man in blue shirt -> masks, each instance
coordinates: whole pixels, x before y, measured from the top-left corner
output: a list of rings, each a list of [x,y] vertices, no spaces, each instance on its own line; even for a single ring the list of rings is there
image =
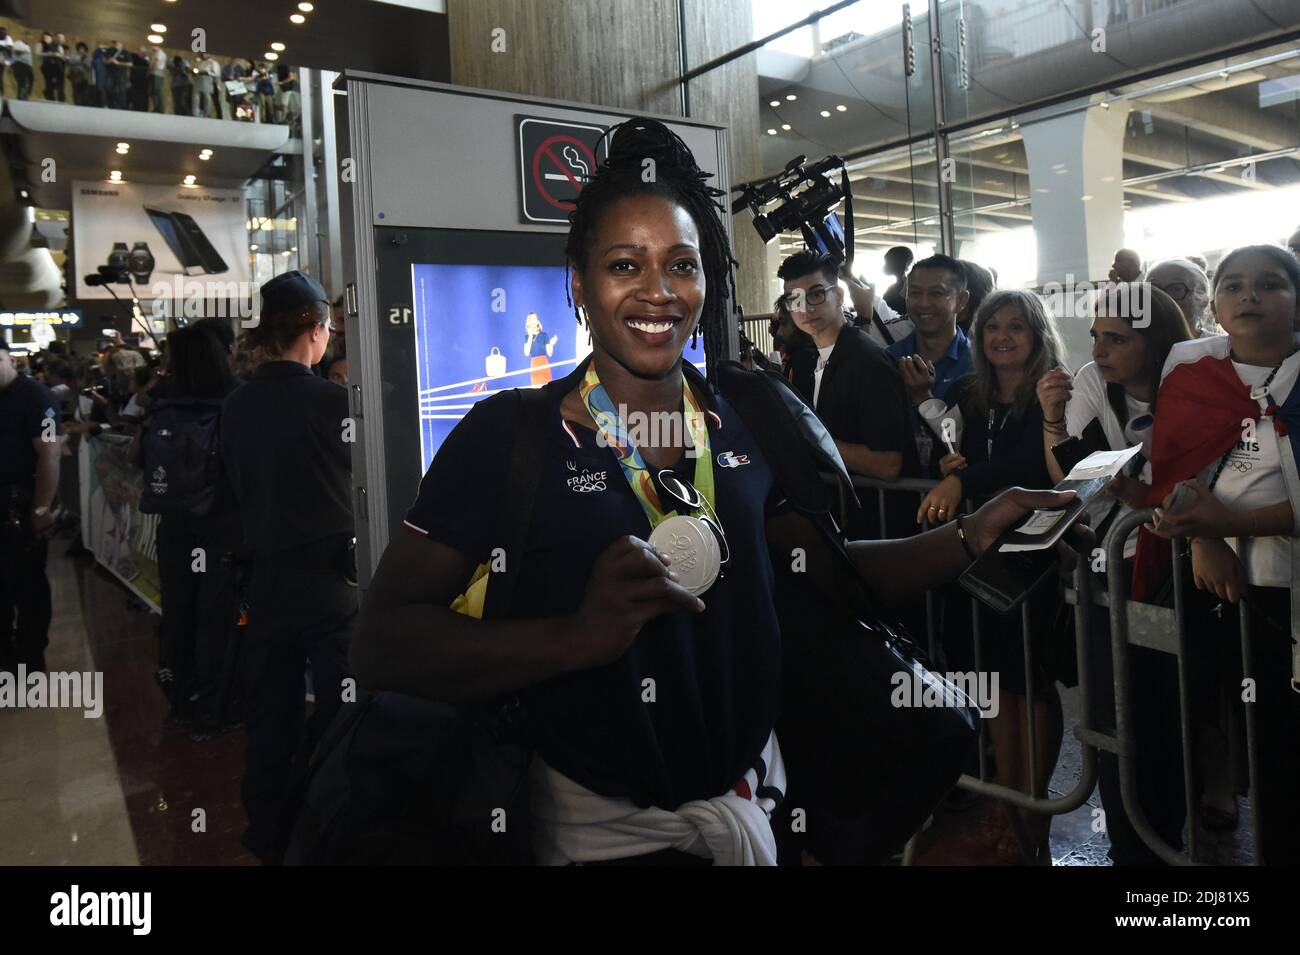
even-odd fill
[[[922,464],[928,471],[932,465],[933,440],[915,408],[932,397],[944,399],[955,381],[972,371],[972,363],[969,338],[957,327],[957,317],[969,299],[965,272],[959,261],[946,255],[936,254],[915,263],[907,277],[907,315],[916,328],[911,334],[886,349],[897,360],[913,406],[913,427]]]

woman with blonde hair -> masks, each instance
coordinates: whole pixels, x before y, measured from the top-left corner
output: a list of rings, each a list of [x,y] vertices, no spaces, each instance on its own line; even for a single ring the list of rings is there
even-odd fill
[[[947,409],[921,408],[928,420],[939,419],[938,433],[950,450],[938,463],[944,479],[926,496],[917,513],[917,522],[943,523],[959,515],[964,499],[985,500],[1012,484],[1048,489],[1053,483],[1046,469],[1040,435],[1043,415],[1036,394],[1037,381],[1063,361],[1064,345],[1041,298],[1033,292],[1010,289],[993,291],[982,303],[972,324],[972,373],[958,381],[949,392]],[[981,643],[980,666],[998,692],[993,714],[987,721],[994,748],[997,783],[1035,795],[1044,795],[1057,760],[1063,729],[1060,700],[1045,660],[1056,604],[1055,588],[1041,588],[1029,597],[1033,666],[1032,686],[1028,685],[1022,651],[1021,614],[997,615],[979,607]],[[951,671],[975,672],[972,601],[964,592],[952,587],[947,599],[942,641]],[[1030,834],[1030,845],[1018,844],[1010,816],[994,813],[986,822],[983,835],[1001,861],[1015,863],[1042,850],[1048,836],[1046,827]],[[1031,697],[1034,707],[1037,778],[1029,779],[1029,741],[1023,734]]]

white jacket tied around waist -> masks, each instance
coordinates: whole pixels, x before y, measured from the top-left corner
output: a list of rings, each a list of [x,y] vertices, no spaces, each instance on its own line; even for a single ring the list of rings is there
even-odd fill
[[[599,796],[534,757],[531,769],[531,810],[534,828],[534,848],[539,865],[560,865],[631,857],[671,849],[714,860],[715,865],[776,865],[777,850],[770,819],[786,788],[785,771],[775,733],[771,734],[757,762],[732,790],[711,799],[690,801],[671,811],[656,807],[640,808],[627,799]]]

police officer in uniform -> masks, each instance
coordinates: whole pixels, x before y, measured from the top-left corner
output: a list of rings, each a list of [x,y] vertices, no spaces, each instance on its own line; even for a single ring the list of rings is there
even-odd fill
[[[17,665],[25,665],[29,672],[45,669],[45,655],[52,612],[51,592],[46,573],[47,547],[46,534],[54,522],[53,505],[59,478],[58,402],[46,387],[18,371],[7,342],[0,338],[0,669],[16,670]]]
[[[329,299],[316,279],[292,270],[261,286],[261,319],[251,335],[267,356],[248,382],[225,401],[222,418],[222,447],[226,472],[239,506],[250,562],[246,648],[248,745],[242,796],[249,824],[242,843],[265,862],[276,861],[290,820],[281,819],[296,760],[305,760],[342,701],[349,638],[358,608],[352,560],[353,518],[350,500],[350,426],[346,388],[311,373],[329,345],[331,316]],[[314,714],[306,720],[304,670],[310,661]]]

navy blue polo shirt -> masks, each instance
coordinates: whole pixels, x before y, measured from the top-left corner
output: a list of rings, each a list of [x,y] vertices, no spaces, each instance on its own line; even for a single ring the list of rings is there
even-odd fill
[[[8,387],[0,391],[0,484],[34,485],[37,456],[34,442],[41,437],[48,419],[52,419],[57,429],[59,403],[45,386],[26,375],[20,374]],[[8,353],[0,350],[0,360],[8,360]]]
[[[250,379],[224,399],[221,420],[222,455],[227,478],[239,506],[247,546],[252,553],[261,554],[305,546],[316,541],[352,533],[351,484],[351,445],[344,439],[349,410],[346,388],[314,375],[309,367],[296,361],[267,361],[259,365]]]
[[[648,622],[619,661],[555,678],[521,692],[535,749],[551,767],[599,794],[674,810],[688,800],[712,798],[730,789],[754,763],[776,722],[780,692],[781,639],[774,603],[774,577],[764,537],[764,514],[773,489],[773,475],[740,417],[721,396],[704,384],[709,394],[708,425],[718,512],[730,549],[730,563],[703,598],[706,611],[668,613]],[[552,387],[543,462],[510,618],[568,615],[579,609],[595,559],[618,537],[629,534],[648,539],[650,524],[610,448],[598,446],[596,431],[562,419],[559,401],[580,382],[585,364]],[[417,500],[406,517],[407,526],[482,563],[510,536],[500,523],[517,402],[504,392],[478,403],[448,436],[423,479]],[[694,482],[694,459],[683,456],[675,472]],[[653,680],[654,702],[646,702],[646,679]],[[691,367],[687,372],[697,384],[704,381]]]
[[[930,391],[934,397],[946,400],[948,391],[957,381],[972,371],[971,342],[959,325],[955,330],[955,336],[944,355],[934,364],[935,379]],[[914,332],[885,349],[894,358],[908,357],[916,353],[917,333]]]

